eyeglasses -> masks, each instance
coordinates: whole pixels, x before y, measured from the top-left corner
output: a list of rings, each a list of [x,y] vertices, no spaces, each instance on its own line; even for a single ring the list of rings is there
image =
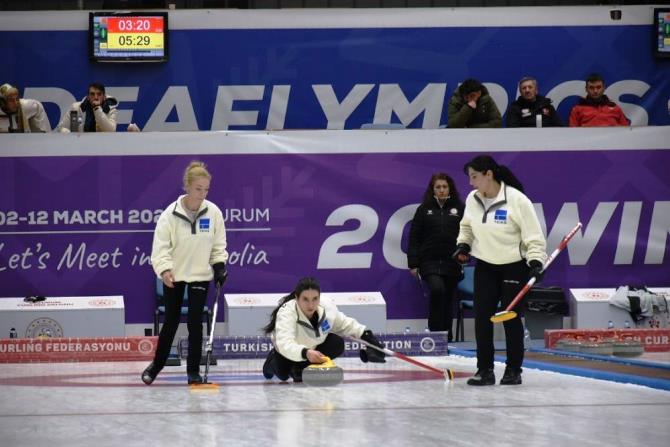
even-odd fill
[[[43,301],[45,301],[46,297],[44,296],[27,296],[24,298],[24,302],[29,302],[33,303]]]

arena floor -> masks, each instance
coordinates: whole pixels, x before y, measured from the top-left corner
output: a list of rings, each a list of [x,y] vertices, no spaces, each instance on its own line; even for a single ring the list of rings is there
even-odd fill
[[[299,384],[264,381],[261,372],[262,360],[221,360],[210,372],[211,381],[220,385],[218,391],[192,392],[186,384],[185,367],[167,367],[151,387],[143,385],[139,377],[146,364],[137,362],[111,363],[0,364],[0,432],[3,446],[222,446],[442,446],[468,446],[481,445],[510,446],[666,446],[670,437],[670,392],[647,387],[574,376],[525,367],[522,386],[470,387],[464,382],[476,370],[473,357],[421,357],[426,364],[456,370],[456,380],[448,383],[436,375],[395,358],[382,365],[363,364],[354,358],[338,359],[336,363],[344,369],[344,382],[334,387],[317,388]],[[496,375],[499,380],[504,366],[496,363]]]

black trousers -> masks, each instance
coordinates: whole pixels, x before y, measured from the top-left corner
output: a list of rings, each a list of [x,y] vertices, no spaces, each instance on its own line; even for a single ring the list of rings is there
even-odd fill
[[[475,330],[477,349],[477,369],[484,369],[493,368],[494,358],[493,324],[490,319],[498,310],[498,304],[500,300],[502,309],[506,308],[516,295],[523,287],[529,279],[529,269],[524,260],[510,264],[496,265],[477,260],[474,275],[474,296]],[[507,358],[506,363],[508,367],[520,368],[523,362],[524,354],[524,329],[520,318],[523,314],[524,305],[523,300],[513,309],[520,315],[503,323],[505,333]]]
[[[187,373],[198,373],[202,352],[203,329],[202,324],[202,315],[208,293],[209,282],[202,282],[174,282],[174,289],[163,285],[164,295],[165,314],[164,323],[160,331],[157,348],[154,359],[154,364],[158,369],[162,369],[167,361],[180,320],[185,288],[188,287],[188,313],[187,317],[188,341]]]
[[[435,274],[430,274],[423,278],[427,284],[430,292],[428,322],[428,327],[430,331],[448,331],[448,335],[449,341],[452,341],[453,308],[454,302],[453,298],[459,279],[455,277]]]
[[[274,365],[273,364],[274,374],[282,381],[288,380],[289,374],[293,368],[298,368],[301,370],[310,365],[310,362],[306,360],[301,362],[295,362],[285,357],[275,350]],[[344,340],[339,336],[333,333],[329,333],[323,343],[317,345],[314,349],[320,352],[324,355],[334,359],[340,356],[344,351]]]

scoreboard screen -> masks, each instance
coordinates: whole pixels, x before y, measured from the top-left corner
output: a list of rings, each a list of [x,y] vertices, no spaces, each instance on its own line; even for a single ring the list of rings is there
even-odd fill
[[[140,12],[134,13],[93,12],[89,14],[89,56],[92,61],[103,62],[163,62],[168,60],[168,17],[166,12]]]
[[[658,8],[654,10],[654,52],[657,57],[670,57],[670,8]]]

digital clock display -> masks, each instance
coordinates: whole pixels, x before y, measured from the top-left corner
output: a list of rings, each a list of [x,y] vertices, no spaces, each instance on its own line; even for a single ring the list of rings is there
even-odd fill
[[[163,13],[145,13],[139,14],[118,13],[91,13],[90,25],[91,43],[91,59],[98,61],[163,61],[167,59],[167,15]]]
[[[654,16],[655,22],[654,26],[655,32],[655,37],[654,41],[655,45],[655,55],[658,57],[670,57],[670,8],[659,8],[654,10]]]

